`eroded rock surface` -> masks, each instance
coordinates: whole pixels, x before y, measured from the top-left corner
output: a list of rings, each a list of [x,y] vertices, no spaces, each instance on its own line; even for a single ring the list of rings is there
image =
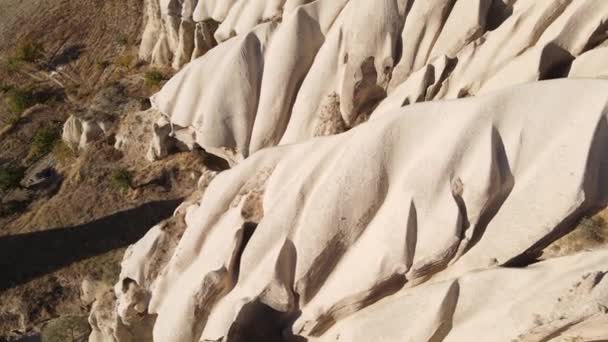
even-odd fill
[[[564,77],[599,77],[605,74],[605,42],[607,35],[608,3],[602,0],[521,0],[508,2],[485,0],[396,1],[338,0],[295,1],[235,1],[231,7],[229,2],[202,1],[186,2],[177,7],[169,6],[165,11],[180,9],[182,17],[191,16],[196,20],[211,19],[222,22],[214,36],[220,44],[202,57],[192,61],[152,98],[153,105],[166,116],[171,124],[191,129],[197,144],[207,150],[232,150],[226,158],[240,160],[265,147],[302,141],[317,135],[320,131],[319,122],[325,115],[328,102],[337,101],[345,130],[349,129],[383,111],[416,102],[472,96],[527,82]]]
[[[535,256],[550,243],[568,232],[577,217],[604,206],[608,197],[606,155],[608,144],[608,83],[595,80],[561,80],[533,83],[467,99],[419,104],[391,111],[346,133],[260,151],[215,177],[200,200],[185,207],[185,231],[176,247],[164,248],[167,232],[157,226],[126,255],[121,280],[116,286],[117,308],[133,306],[156,320],[152,334],[155,341],[247,340],[256,331],[268,331],[263,340],[288,340],[291,335],[314,341],[366,341],[382,338],[386,340],[463,340],[466,336],[509,341],[541,331],[550,335],[586,322],[599,329],[605,320],[607,284],[599,275],[594,285],[567,300],[587,303],[584,310],[573,305],[558,312],[575,324],[566,324],[553,314],[554,307],[569,294],[569,287],[588,273],[604,274],[608,254],[603,250],[554,259],[516,270],[534,261]],[[130,290],[135,285],[142,294],[136,302]],[[119,311],[118,319],[126,323],[131,315]],[[495,321],[500,321],[500,332],[495,329]],[[559,99],[564,92],[572,98]]]
[[[190,149],[200,148],[233,166],[230,170],[201,176],[200,193],[181,205],[172,221],[159,224],[127,251],[114,292],[91,313],[92,341],[372,341],[561,341],[565,339],[600,340],[608,338],[608,284],[606,279],[608,252],[603,244],[538,260],[544,250],[571,231],[581,217],[592,214],[608,205],[608,81],[581,78],[605,78],[608,2],[601,0],[437,0],[348,0],[198,1],[155,2],[162,25],[180,21],[171,30],[159,28],[158,56],[169,56],[161,62],[181,66],[189,35],[167,38],[188,22],[220,21],[213,37],[219,44],[184,67],[150,101],[161,117],[155,124],[149,159],[164,157],[169,136]]]

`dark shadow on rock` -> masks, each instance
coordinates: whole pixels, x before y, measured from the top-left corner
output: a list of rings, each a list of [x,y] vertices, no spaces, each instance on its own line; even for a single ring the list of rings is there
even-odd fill
[[[486,27],[488,31],[492,31],[496,29],[506,20],[512,15],[513,11],[513,6],[506,1],[502,0],[493,0],[488,11]]]
[[[584,200],[580,206],[565,217],[546,235],[536,242],[520,254],[505,262],[502,266],[507,267],[525,267],[534,263],[538,262],[544,249],[557,240],[572,232],[577,226],[581,219],[585,217],[590,217],[608,206],[608,152],[606,148],[608,145],[608,119],[603,115],[596,126],[587,158],[587,162],[585,174],[583,182]],[[604,113],[608,112],[608,107],[604,109]]]
[[[138,207],[113,214],[97,220],[76,226],[50,229],[24,234],[0,237],[0,291],[22,284],[32,279],[54,271],[78,261],[130,245],[142,237],[153,225],[170,216],[182,200],[178,199],[146,203]]]
[[[495,194],[486,205],[484,209],[481,213],[472,233],[470,241],[465,250],[466,253],[479,242],[485,233],[487,228],[511,193],[515,185],[515,179],[512,173],[510,162],[507,155],[503,139],[496,127],[492,127],[491,138],[491,144],[492,148],[491,153],[491,172],[495,183]]]

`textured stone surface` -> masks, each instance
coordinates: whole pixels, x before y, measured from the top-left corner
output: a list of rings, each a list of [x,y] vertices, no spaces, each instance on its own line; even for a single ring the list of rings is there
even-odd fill
[[[164,118],[156,122],[151,155],[162,158],[165,139],[171,136],[193,150],[197,145],[233,166],[231,170],[201,176],[200,195],[180,206],[173,220],[156,226],[126,253],[114,292],[92,310],[92,341],[384,341],[561,341],[565,339],[600,340],[608,338],[608,289],[605,244],[536,262],[542,251],[573,229],[580,218],[607,206],[608,194],[608,81],[580,78],[604,78],[608,2],[601,0],[431,1],[409,0],[268,0],[200,1],[147,2],[158,16],[155,42],[142,44],[143,53],[179,68],[190,53],[190,22],[220,21],[213,37],[219,44],[184,67],[150,101]]]

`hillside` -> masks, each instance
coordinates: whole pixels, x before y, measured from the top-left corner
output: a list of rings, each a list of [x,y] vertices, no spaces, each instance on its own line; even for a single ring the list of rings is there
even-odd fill
[[[28,1],[0,1],[0,271],[0,341],[39,335],[40,331],[67,330],[65,325],[77,327],[76,340],[86,340],[90,330],[87,321],[91,299],[81,299],[83,282],[105,289],[117,281],[120,260],[126,247],[143,236],[150,226],[171,215],[181,200],[195,190],[197,176],[202,170],[203,157],[194,153],[180,154],[153,166],[144,160],[149,131],[146,127],[126,132],[122,124],[147,118],[140,113],[150,107],[147,97],[172,73],[167,68],[148,68],[137,59],[143,17],[141,1]],[[68,120],[87,132],[82,148],[62,139],[63,126]],[[115,135],[120,131],[133,142],[127,152],[114,149]],[[100,134],[100,123],[107,130]]]

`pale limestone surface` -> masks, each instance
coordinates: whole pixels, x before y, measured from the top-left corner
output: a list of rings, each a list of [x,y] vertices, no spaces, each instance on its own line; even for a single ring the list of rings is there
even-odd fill
[[[233,169],[200,179],[202,196],[179,207],[180,229],[156,226],[126,253],[115,297],[97,303],[91,315],[93,330],[90,341],[418,341],[533,341],[602,340],[608,336],[608,251],[604,249],[532,263],[537,253],[572,228],[578,218],[608,204],[608,81],[584,78],[606,78],[608,0],[317,0],[149,1],[159,12],[158,49],[173,66],[187,39],[162,27],[172,20],[200,22],[211,19],[221,22],[213,38],[220,44],[186,65],[150,100],[164,118],[156,123],[150,159],[164,156],[164,142],[169,135],[190,148],[198,146],[227,160]],[[143,43],[144,55],[152,44]]]
[[[206,150],[229,150],[232,159],[240,160],[265,147],[302,141],[316,136],[350,129],[377,113],[376,106],[384,110],[416,102],[472,96],[522,83],[561,77],[598,77],[605,73],[605,48],[600,45],[607,38],[608,3],[604,0],[518,0],[509,8],[497,9],[490,0],[380,1],[355,0],[275,1],[239,1],[231,8],[214,36],[221,44],[185,67],[152,99],[153,105],[178,128],[194,128],[197,143]],[[206,8],[202,21],[218,3],[199,1],[196,8]],[[491,28],[488,22],[502,16],[506,18]]]
[[[388,112],[345,133],[259,151],[232,169],[216,176],[199,201],[184,209],[186,229],[177,247],[166,247],[167,233],[157,227],[126,253],[120,281],[116,286],[117,308],[120,321],[137,326],[133,320],[155,316],[154,341],[215,341],[222,337],[229,341],[258,341],[251,334],[271,331],[263,340],[286,340],[291,333],[315,341],[371,341],[431,341],[439,335],[446,341],[460,341],[472,336],[480,340],[509,341],[538,333],[551,334],[585,323],[602,333],[608,296],[608,282],[603,277],[608,260],[606,250],[542,262],[519,270],[500,267],[517,264],[565,232],[564,227],[575,217],[593,208],[604,206],[608,198],[606,152],[608,148],[608,82],[596,80],[561,80],[531,83],[473,98],[417,104]],[[591,283],[574,294],[569,290],[589,278]]]

